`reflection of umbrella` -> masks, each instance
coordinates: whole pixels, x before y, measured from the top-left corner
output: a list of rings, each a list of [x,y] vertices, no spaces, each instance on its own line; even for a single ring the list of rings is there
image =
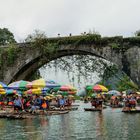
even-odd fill
[[[110,95],[116,95],[120,96],[122,94],[118,91],[116,90],[112,90],[107,93]]]
[[[12,83],[8,85],[9,88],[17,90],[24,90],[28,89],[28,86],[31,82],[26,81],[22,80],[18,81]]]

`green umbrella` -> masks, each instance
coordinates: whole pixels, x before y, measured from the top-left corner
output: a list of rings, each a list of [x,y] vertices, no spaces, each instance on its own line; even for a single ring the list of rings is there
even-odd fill
[[[93,90],[93,85],[87,85],[86,88],[86,90],[90,91],[88,90]]]
[[[29,88],[28,86],[31,82],[26,81],[22,80],[18,81],[17,81],[10,84],[7,86],[11,89],[20,90],[25,90]]]

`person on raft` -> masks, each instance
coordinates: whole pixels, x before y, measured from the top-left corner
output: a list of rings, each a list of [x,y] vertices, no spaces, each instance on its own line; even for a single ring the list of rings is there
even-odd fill
[[[65,100],[63,95],[59,100],[60,109],[62,109],[62,111],[65,107]]]
[[[124,99],[124,103],[125,105],[124,110],[129,110],[127,111],[131,110],[136,109],[136,105],[137,103],[135,97],[131,96],[126,96]]]
[[[33,98],[33,99],[31,103],[31,113],[35,113],[39,108],[40,110],[41,104],[41,100],[39,96],[37,95],[36,94]]]
[[[21,109],[21,111],[25,109],[24,108],[21,100],[19,96],[17,95],[16,94],[14,101],[14,111],[19,112]]]
[[[91,102],[91,106],[94,106],[94,108],[97,108],[97,99],[94,97],[92,97]]]
[[[103,100],[101,96],[97,97],[99,98],[93,97],[92,97],[91,101],[91,105],[95,107],[97,109],[102,109],[102,106]]]

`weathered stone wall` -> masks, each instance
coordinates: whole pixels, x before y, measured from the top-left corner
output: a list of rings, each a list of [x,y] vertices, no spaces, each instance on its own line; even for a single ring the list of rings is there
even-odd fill
[[[122,58],[125,60],[125,63],[122,64],[125,66],[125,69],[124,69],[131,78],[131,79],[140,85],[140,47],[136,46],[133,46],[133,47],[129,49],[125,52],[124,53],[123,55],[126,57]]]
[[[33,72],[46,63],[50,62],[50,61],[58,58],[63,56],[77,54],[87,54],[92,55],[103,58],[115,64],[129,76],[137,83],[140,84],[140,46],[136,44],[137,45],[133,45],[126,40],[123,44],[121,37],[118,44],[115,40],[116,46],[111,44],[111,42],[107,43],[103,43],[98,41],[98,43],[90,42],[88,45],[88,42],[74,43],[74,41],[69,41],[71,42],[65,43],[61,42],[53,55],[48,55],[48,53],[43,53],[42,47],[33,47],[28,43],[23,44],[19,44],[19,48],[18,53],[14,62],[12,65],[7,65],[5,62],[3,65],[1,69],[0,67],[0,81],[3,81],[8,84],[10,82],[16,80],[25,79],[27,80],[28,78],[32,73]],[[52,40],[54,39],[50,40],[54,43],[56,39]],[[45,47],[48,48],[47,44]],[[7,62],[6,58],[4,61]],[[57,39],[58,43],[59,39]],[[139,42],[136,43],[140,44]],[[113,40],[112,43],[114,43]]]

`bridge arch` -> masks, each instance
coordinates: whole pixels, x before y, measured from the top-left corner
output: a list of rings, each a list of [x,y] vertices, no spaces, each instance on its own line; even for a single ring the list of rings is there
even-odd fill
[[[58,58],[70,55],[89,55],[94,56],[110,61],[119,66],[121,66],[121,61],[118,61],[118,55],[112,57],[113,54],[107,54],[107,52],[113,52],[109,46],[103,48],[105,49],[101,49],[96,46],[97,47],[89,46],[91,45],[83,46],[84,45],[78,46],[69,45],[67,46],[62,46],[57,49],[57,51],[49,55],[47,54],[45,55],[40,52],[40,50],[30,50],[30,51],[26,53],[27,57],[23,63],[21,59],[20,62],[22,62],[19,67],[15,69],[10,79],[8,79],[7,83],[9,83],[16,80],[22,80],[20,79],[28,80],[28,79],[32,74],[33,73],[42,66],[47,63]],[[19,56],[19,59],[24,57]],[[30,58],[32,59],[27,59]],[[112,59],[113,57],[113,61]],[[117,63],[118,62],[120,63]]]
[[[16,56],[16,58],[12,64],[13,65],[8,65],[7,60],[7,59],[4,55],[2,59],[3,59],[4,64],[3,62],[2,68],[0,68],[0,81],[2,81],[8,84],[9,83],[13,81],[23,79],[27,79],[30,74],[36,69],[37,69],[46,63],[63,56],[71,55],[84,54],[96,56],[102,58],[111,62],[117,65],[119,69],[125,72],[132,80],[138,84],[140,84],[140,47],[139,42],[136,38],[136,43],[134,43],[134,41],[126,38],[126,39],[121,37],[117,38],[100,38],[89,36],[90,37],[84,36],[79,36],[77,37],[69,37],[60,38],[48,39],[43,42],[45,42],[44,44],[40,43],[36,47],[31,43],[27,43],[17,44],[17,47],[18,53]],[[43,45],[43,49],[48,47],[48,42],[51,44],[57,44],[55,52],[50,54],[51,53],[46,53],[46,54],[43,52],[42,47]]]

